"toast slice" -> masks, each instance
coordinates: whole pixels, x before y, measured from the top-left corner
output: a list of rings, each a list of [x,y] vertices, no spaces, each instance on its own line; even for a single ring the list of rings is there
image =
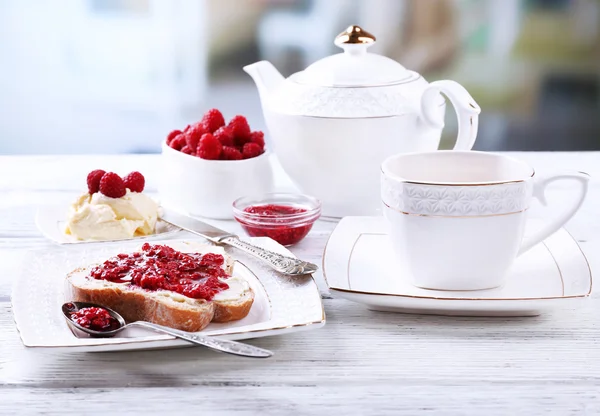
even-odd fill
[[[202,254],[213,253],[222,255],[225,261],[222,267],[229,277],[220,280],[228,284],[229,288],[217,293],[210,301],[188,297],[179,293],[167,290],[150,291],[129,283],[117,283],[106,280],[96,279],[90,276],[90,272],[96,265],[76,269],[67,275],[67,287],[73,301],[94,303],[113,309],[122,315],[127,322],[142,320],[190,332],[197,332],[206,327],[211,321],[221,323],[242,319],[249,313],[254,300],[254,293],[246,280],[237,276],[232,276],[234,260],[220,247],[188,242],[174,241],[161,243],[183,253],[197,253]]]

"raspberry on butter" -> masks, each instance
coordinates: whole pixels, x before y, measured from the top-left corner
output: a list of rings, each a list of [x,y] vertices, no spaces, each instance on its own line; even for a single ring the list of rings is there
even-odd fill
[[[126,188],[123,179],[117,174],[112,172],[108,172],[103,175],[100,181],[99,187],[99,191],[104,195],[111,198],[118,198],[123,197],[126,193]]]
[[[98,192],[99,191],[100,181],[103,176],[106,172],[104,170],[98,169],[100,170],[95,170],[89,173],[87,177],[87,182],[89,194],[93,194]]]
[[[143,192],[145,185],[145,178],[140,172],[134,171],[125,176],[123,179],[126,188],[127,188],[132,192]]]
[[[200,158],[210,160],[218,160],[221,154],[223,147],[220,141],[214,137],[211,133],[205,133],[202,137],[198,145],[197,150],[197,154]]]

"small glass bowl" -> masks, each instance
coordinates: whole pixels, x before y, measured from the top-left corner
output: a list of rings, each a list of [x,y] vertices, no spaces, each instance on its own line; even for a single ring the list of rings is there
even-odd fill
[[[286,247],[298,243],[308,234],[314,223],[321,216],[321,202],[313,197],[300,194],[278,193],[270,193],[255,197],[242,197],[233,202],[233,211],[234,217],[242,226],[249,236],[256,237],[269,237]]]

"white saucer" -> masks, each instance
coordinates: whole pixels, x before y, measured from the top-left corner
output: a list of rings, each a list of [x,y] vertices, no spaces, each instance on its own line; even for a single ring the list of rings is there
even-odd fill
[[[38,208],[35,220],[36,225],[40,232],[47,238],[59,244],[105,243],[110,242],[137,240],[135,241],[148,240],[167,237],[183,230],[171,224],[158,220],[155,234],[118,240],[91,240],[81,241],[70,235],[65,234],[67,219],[68,204],[45,205]]]
[[[324,252],[323,271],[326,282],[334,296],[361,303],[374,310],[411,313],[472,316],[535,316],[548,309],[570,302],[580,302],[592,293],[592,277],[588,262],[578,245],[566,230],[562,229],[548,239],[517,259],[504,286],[494,289],[478,291],[439,291],[423,289],[413,286],[395,262],[395,258],[387,232],[387,223],[383,217],[347,217],[342,219],[331,235]]]

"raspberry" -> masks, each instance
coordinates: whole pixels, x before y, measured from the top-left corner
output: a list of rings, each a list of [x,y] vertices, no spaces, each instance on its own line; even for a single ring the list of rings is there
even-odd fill
[[[209,160],[218,160],[221,154],[223,147],[220,141],[215,138],[212,134],[208,133],[203,135],[198,145],[197,150],[197,155],[201,158]]]
[[[191,155],[194,153],[193,151],[189,146],[185,145],[181,150],[181,152],[186,154]]]
[[[250,137],[251,131],[246,118],[244,116],[238,115],[231,119],[228,126],[232,131],[235,137],[236,145],[241,146],[246,143],[250,141]]]
[[[221,112],[217,109],[212,109],[205,113],[202,119],[202,123],[204,127],[208,132],[213,133],[219,128],[225,125],[225,121],[223,116]]]
[[[144,188],[145,184],[145,180],[144,176],[140,173],[136,171],[134,171],[125,176],[123,179],[126,188],[127,188],[132,192],[142,192]]]
[[[255,143],[249,142],[251,143],[246,143],[243,147],[243,152],[242,150],[243,157],[244,159],[248,159],[256,157],[262,154],[263,153],[263,149],[256,143]]]
[[[126,194],[126,188],[122,178],[117,174],[112,172],[108,172],[103,175],[100,181],[99,189],[101,193],[108,197],[113,198],[120,198]]]
[[[186,141],[188,146],[192,149],[197,149],[198,143],[201,138],[207,131],[201,123],[197,123],[190,128],[186,133]]]
[[[94,170],[87,175],[87,182],[88,190],[90,194],[93,194],[99,191],[100,182],[102,177],[105,173],[105,171],[103,170]]]
[[[186,145],[185,134],[182,134],[173,139],[169,145],[172,148],[179,151]]]
[[[183,133],[186,133],[192,126],[188,124],[185,128],[184,127]]]
[[[264,149],[265,143],[264,137],[264,133],[261,131],[255,131],[250,134],[250,141],[259,145],[261,149]]]
[[[170,144],[173,140],[174,139],[182,133],[180,130],[172,130],[168,135],[166,141],[167,145],[171,145]]]
[[[224,126],[215,131],[214,133],[214,137],[218,139],[224,147],[225,146],[234,146],[234,137],[233,133],[230,128],[226,127],[228,126]]]
[[[243,157],[242,153],[236,148],[231,146],[223,146],[221,157],[222,160],[241,160]]]
[[[201,135],[199,136],[196,134],[191,130],[184,134],[184,137],[186,142],[186,146],[190,148],[191,149],[196,149],[198,145],[198,143],[201,137]]]

